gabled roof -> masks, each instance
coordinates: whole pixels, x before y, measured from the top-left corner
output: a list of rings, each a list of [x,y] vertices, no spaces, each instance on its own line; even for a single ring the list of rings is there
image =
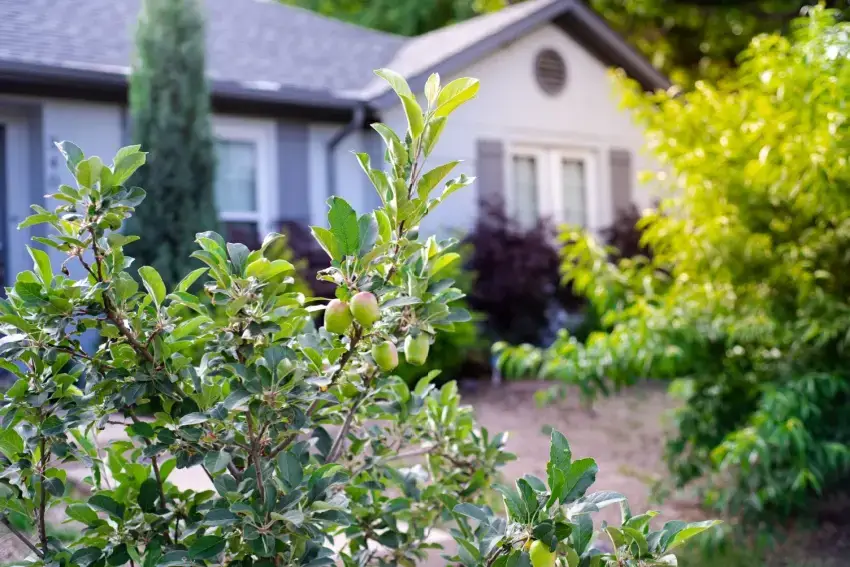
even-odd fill
[[[547,22],[555,22],[608,64],[620,66],[649,89],[666,88],[670,83],[579,0],[531,0],[411,39],[379,32],[335,20],[272,0],[203,0],[207,14],[208,68],[215,97],[324,108],[348,108],[361,103],[377,109],[395,103],[393,96],[371,71],[386,66],[406,76],[417,87],[431,72],[452,73]],[[47,84],[53,82],[108,87],[123,94],[132,58],[135,28],[141,0],[0,0],[0,82],[29,80]]]

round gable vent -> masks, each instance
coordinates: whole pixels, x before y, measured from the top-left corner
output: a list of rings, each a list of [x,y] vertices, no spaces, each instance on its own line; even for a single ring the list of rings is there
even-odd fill
[[[535,60],[535,76],[538,83],[543,91],[550,95],[554,95],[559,93],[565,88],[567,77],[567,71],[565,62],[562,56],[556,50],[547,48],[538,53]]]

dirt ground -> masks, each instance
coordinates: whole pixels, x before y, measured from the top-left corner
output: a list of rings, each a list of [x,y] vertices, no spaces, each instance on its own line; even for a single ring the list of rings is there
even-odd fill
[[[665,468],[662,460],[665,417],[674,407],[663,386],[656,384],[646,384],[597,401],[592,410],[582,407],[577,396],[564,399],[554,404],[541,407],[534,400],[534,392],[551,384],[526,381],[504,383],[500,385],[480,387],[465,394],[464,401],[472,405],[481,424],[492,432],[509,431],[507,449],[517,455],[517,459],[504,467],[505,480],[511,482],[525,474],[533,474],[545,479],[545,468],[549,452],[549,429],[555,428],[566,436],[572,449],[573,458],[594,457],[600,470],[591,491],[610,490],[622,493],[627,497],[634,514],[651,509],[663,512],[659,518],[697,520],[706,518],[694,497],[668,497],[661,506],[649,502],[654,483],[664,478]],[[597,518],[619,521],[619,508],[615,506]]]

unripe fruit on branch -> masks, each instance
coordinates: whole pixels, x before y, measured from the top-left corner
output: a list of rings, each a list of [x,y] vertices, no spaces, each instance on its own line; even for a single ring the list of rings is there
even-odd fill
[[[408,335],[405,340],[404,347],[405,357],[408,363],[418,366],[423,365],[427,359],[429,351],[430,345],[427,335],[420,333],[415,337]]]
[[[351,313],[360,325],[366,329],[371,328],[375,322],[380,319],[380,311],[377,299],[374,294],[367,292],[359,292],[352,298],[350,308]]]
[[[398,353],[395,345],[391,341],[387,341],[373,345],[371,353],[376,363],[381,370],[385,372],[389,372],[395,369],[398,364]]]
[[[342,335],[347,332],[352,322],[352,316],[349,310],[349,305],[338,299],[334,299],[328,305],[325,311],[324,318],[324,323],[325,329],[329,332]]]
[[[555,567],[556,563],[556,554],[550,551],[548,546],[541,541],[536,540],[530,545],[529,553],[531,561],[533,567]]]

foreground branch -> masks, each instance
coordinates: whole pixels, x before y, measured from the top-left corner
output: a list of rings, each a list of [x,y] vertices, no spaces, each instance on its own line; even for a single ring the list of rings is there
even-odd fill
[[[5,515],[0,515],[0,522],[14,535],[42,560],[44,558],[44,554],[21,532],[11,523]]]

